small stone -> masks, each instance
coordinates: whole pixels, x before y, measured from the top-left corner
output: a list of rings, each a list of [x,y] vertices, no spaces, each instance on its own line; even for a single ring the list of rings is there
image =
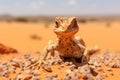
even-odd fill
[[[2,77],[2,80],[12,80],[10,78]]]
[[[8,76],[9,71],[7,70],[3,72],[2,71],[2,76]]]
[[[28,80],[32,79],[32,76],[30,75],[28,75],[24,77],[24,80]]]
[[[30,74],[31,72],[32,71],[28,69],[23,71],[26,72],[24,73]]]
[[[71,80],[71,78],[70,74],[67,73],[67,75],[66,73],[63,79],[64,80]]]
[[[58,76],[57,72],[56,74],[53,74],[52,77],[57,78]]]
[[[53,80],[60,80],[57,78],[53,78]]]
[[[93,65],[96,67],[100,67],[102,65],[97,61],[95,61]]]
[[[107,71],[112,71],[111,68],[107,68]]]
[[[15,73],[16,68],[15,70],[14,68],[9,68],[9,72]]]
[[[20,59],[18,58],[14,58],[9,61],[12,62],[19,63],[20,61]]]
[[[21,73],[17,73],[14,79],[15,80],[23,80],[23,75],[22,77]]]
[[[70,67],[69,65],[69,68],[72,72],[74,70],[76,66],[75,65],[71,65]]]
[[[101,72],[105,72],[104,71],[102,67],[97,67],[96,69]]]
[[[68,66],[72,64],[71,62],[65,62],[65,65]]]
[[[38,70],[34,70],[33,73],[34,76],[39,76],[40,75],[40,71]]]
[[[11,62],[11,66],[17,67],[21,67],[20,66],[18,62]]]
[[[93,80],[93,78],[92,74],[88,73],[87,74],[83,74],[80,76],[84,79],[91,80]]]
[[[65,65],[63,64],[61,64],[60,67],[64,68]]]
[[[96,76],[96,80],[102,80],[106,77],[102,74],[99,74]]]
[[[69,69],[68,68],[65,72],[67,73],[71,73],[72,71]]]
[[[84,65],[80,67],[78,67],[79,72],[82,74],[86,74],[91,73],[91,67],[90,69],[89,65]]]
[[[36,58],[31,58],[31,63],[34,63],[38,61],[38,59]]]
[[[37,76],[33,76],[32,80],[39,80],[41,79]]]
[[[90,59],[88,63],[88,64],[93,65],[93,64],[95,60],[91,58]]]
[[[43,66],[43,69],[47,71],[48,72],[52,72],[51,66],[45,65],[47,66]]]
[[[109,66],[110,61],[109,60],[105,60],[104,63],[106,66]]]
[[[115,74],[111,71],[109,71],[109,74],[113,76]]]
[[[53,80],[53,77],[51,76],[47,76],[46,75],[45,80]]]
[[[80,80],[80,76],[75,72],[72,72],[71,74],[72,80]]]
[[[93,69],[97,68],[93,65],[88,65]]]
[[[31,57],[31,55],[32,54],[28,53],[24,55],[25,59],[27,59]]]
[[[33,63],[30,61],[28,61],[24,63],[24,67],[27,67],[31,65]]]

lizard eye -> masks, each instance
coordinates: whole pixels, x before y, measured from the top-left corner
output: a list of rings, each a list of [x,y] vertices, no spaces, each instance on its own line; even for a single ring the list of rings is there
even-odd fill
[[[55,21],[56,26],[54,27],[58,28],[59,26],[57,21]]]

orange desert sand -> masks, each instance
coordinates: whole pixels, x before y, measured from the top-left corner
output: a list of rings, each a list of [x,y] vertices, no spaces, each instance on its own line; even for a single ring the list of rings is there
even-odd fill
[[[49,40],[56,40],[56,36],[53,31],[54,23],[49,24],[48,28],[47,26],[46,28],[45,23],[28,23],[10,22],[12,23],[4,22],[0,22],[0,43],[1,43],[7,46],[14,48],[18,50],[18,53],[16,53],[0,55],[0,62],[3,62],[17,57],[18,58],[26,54],[31,52],[34,57],[38,58],[38,55],[42,52],[44,48],[47,44]],[[100,53],[102,53],[107,49],[111,52],[116,54],[120,54],[120,21],[113,21],[111,22],[109,27],[107,26],[107,22],[103,21],[92,21],[94,22],[80,23],[79,24],[79,31],[76,36],[78,36],[82,38],[85,42],[87,47],[92,47],[96,45],[99,46],[100,50]],[[63,67],[65,68],[58,69],[60,65],[56,65],[52,67],[52,72],[48,72],[44,70],[40,72],[40,80],[45,80],[45,76],[48,75],[48,76],[59,72],[58,77],[61,80],[61,78],[65,75],[65,71],[68,66]],[[120,70],[119,68],[115,68],[107,67],[103,65],[103,68],[107,76],[104,80],[119,80],[120,78]],[[114,74],[115,75],[110,75],[107,71],[108,68],[111,68]],[[9,76],[13,80],[13,79],[17,73],[17,72],[15,73],[10,73]],[[34,35],[36,35],[40,38],[38,39],[33,39],[30,37]],[[2,76],[1,78],[0,76],[0,80],[3,80]],[[18,68],[18,72],[20,71]],[[26,79],[24,80],[28,80],[30,79]],[[0,71],[2,71],[1,69]],[[4,80],[6,80],[5,78]],[[56,78],[55,80],[57,80]],[[99,80],[101,80],[100,78]]]

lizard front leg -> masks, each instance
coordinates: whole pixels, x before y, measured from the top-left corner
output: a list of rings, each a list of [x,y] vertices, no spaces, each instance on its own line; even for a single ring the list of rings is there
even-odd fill
[[[93,48],[86,48],[85,45],[84,41],[78,37],[74,37],[76,38],[74,40],[81,49],[84,49],[84,52],[82,58],[82,62],[81,60],[82,64],[84,64],[88,63],[88,62],[90,58],[90,56],[99,51],[99,50],[98,46],[96,46]]]
[[[75,37],[74,40],[76,44],[80,47],[80,49],[84,50],[83,54],[82,52],[83,55],[82,56],[81,63],[84,64],[88,62],[89,61],[89,57],[90,57],[88,52],[89,52],[85,45],[85,43],[81,38],[77,37]]]
[[[39,68],[43,65],[41,64],[45,64],[47,62],[45,60],[48,58],[46,57],[51,57],[54,53],[55,47],[56,49],[56,44],[52,43],[54,42],[51,43],[49,42],[47,47],[45,47],[43,52],[40,56],[37,62],[30,66],[31,67],[37,67],[37,69],[41,69]],[[50,55],[48,56],[48,53],[50,53]]]

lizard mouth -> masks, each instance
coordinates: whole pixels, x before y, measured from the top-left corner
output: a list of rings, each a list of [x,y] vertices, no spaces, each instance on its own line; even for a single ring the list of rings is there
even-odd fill
[[[69,30],[65,31],[62,29],[54,29],[54,32],[59,36],[73,36],[79,31],[76,29],[71,31]]]
[[[76,31],[74,32],[78,31],[78,26],[74,25],[75,26],[67,25],[63,25],[65,26],[60,25],[59,26],[57,22],[55,22],[56,26],[55,24],[54,32],[65,33],[73,32]],[[69,27],[66,27],[67,26]]]

